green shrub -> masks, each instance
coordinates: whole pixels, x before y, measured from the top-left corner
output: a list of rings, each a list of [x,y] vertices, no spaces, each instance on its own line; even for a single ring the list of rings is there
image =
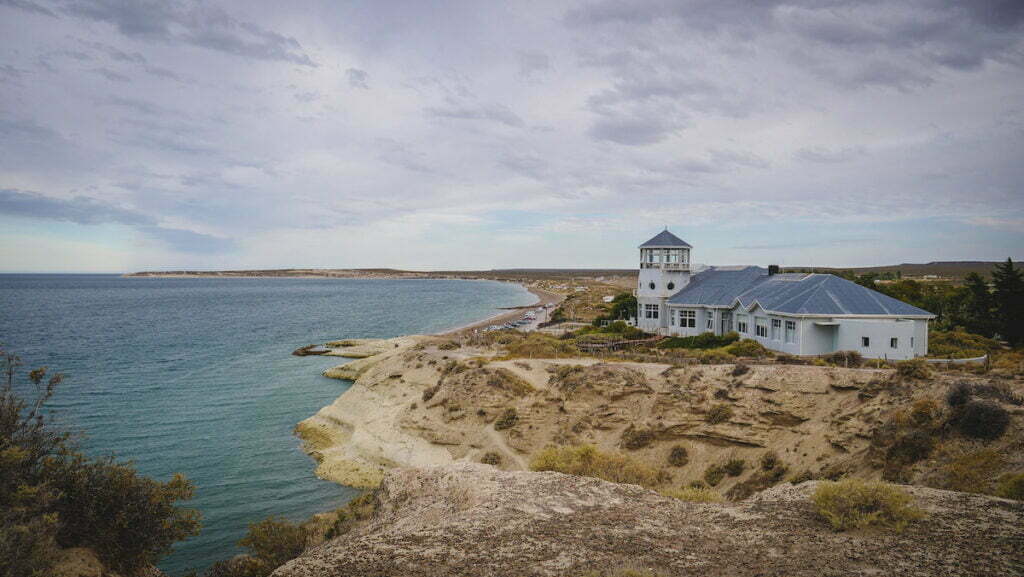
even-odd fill
[[[1003,435],[1009,424],[1010,419],[1008,412],[997,403],[991,401],[971,400],[959,408],[953,420],[958,430],[966,436],[988,440],[996,439]]]
[[[904,361],[897,363],[897,374],[904,378],[923,380],[929,379],[932,374],[927,362],[923,359],[918,358]]]
[[[805,470],[795,475],[789,482],[794,485],[815,479],[813,473],[809,470]]]
[[[61,493],[56,503],[61,515],[61,527],[57,539],[62,543],[75,544],[93,549],[104,563],[114,570],[129,572],[137,568],[153,564],[170,552],[173,543],[199,532],[199,512],[175,507],[175,501],[191,499],[195,487],[180,474],[165,483],[137,475],[133,465],[115,462],[112,458],[91,460],[78,456],[52,465],[53,486]]]
[[[621,439],[623,447],[629,450],[636,450],[649,446],[654,439],[654,433],[650,430],[630,428],[623,432]]]
[[[682,467],[688,464],[688,452],[686,448],[682,446],[676,445],[669,451],[668,462],[671,466],[678,467]]]
[[[942,488],[963,492],[980,493],[986,493],[990,492],[991,483],[996,474],[1005,466],[1006,462],[1003,456],[998,452],[992,449],[982,449],[953,456],[944,466],[946,478]]]
[[[955,408],[960,407],[967,403],[972,397],[973,392],[971,384],[966,382],[959,382],[952,385],[947,392],[946,401],[949,406]]]
[[[1001,348],[997,341],[978,335],[961,331],[941,331],[933,330],[929,332],[928,345],[928,355],[937,358],[975,358],[996,351]]]
[[[909,415],[909,419],[914,426],[930,430],[942,425],[941,413],[939,403],[933,399],[926,398],[915,401],[912,405]]]
[[[337,518],[325,534],[325,539],[329,540],[347,533],[358,523],[371,518],[376,510],[378,504],[374,493],[366,492],[352,500],[343,507],[335,511]]]
[[[679,348],[692,349],[715,349],[727,346],[739,340],[739,335],[735,332],[730,332],[720,336],[716,335],[712,332],[706,332],[698,335],[685,337],[669,337],[658,342],[658,348],[667,349]]]
[[[713,487],[718,485],[725,476],[726,472],[722,466],[718,465],[712,465],[706,469],[703,477],[708,486]]]
[[[731,458],[722,467],[726,474],[734,477],[742,474],[746,466],[745,460],[738,458]]]
[[[531,462],[530,469],[536,471],[552,471],[581,476],[596,477],[610,482],[635,484],[647,487],[655,487],[667,481],[667,475],[662,471],[654,469],[623,454],[601,452],[591,445],[570,447],[549,447],[541,451]]]
[[[733,415],[733,409],[728,404],[718,404],[711,407],[706,414],[706,421],[710,424],[718,424],[729,420]]]
[[[851,478],[835,482],[821,482],[812,497],[817,513],[830,523],[834,530],[839,531],[872,527],[885,528],[901,531],[909,522],[923,518],[923,512],[913,506],[913,500],[911,496],[895,486],[886,483],[865,481]]]
[[[767,451],[761,458],[759,462],[762,470],[767,471],[775,469],[783,465],[783,464],[777,453],[773,451]]]
[[[724,500],[721,494],[709,488],[703,488],[686,487],[669,489],[660,491],[662,495],[683,501],[703,503],[709,503],[720,502]]]
[[[1002,478],[999,483],[996,492],[998,496],[1005,498],[1024,501],[1024,473],[1007,475]]]
[[[859,367],[863,362],[863,357],[859,352],[850,350],[852,351],[837,351],[822,357],[824,360],[830,364],[841,367]]]
[[[0,349],[0,373],[6,377],[0,388],[0,575],[32,576],[47,575],[58,547],[88,547],[94,549],[107,568],[127,574],[154,563],[169,552],[172,543],[198,532],[199,524],[197,511],[174,507],[176,501],[192,497],[192,484],[179,474],[166,484],[139,476],[131,465],[115,462],[113,458],[91,459],[78,453],[67,432],[50,423],[48,402],[63,379],[61,375],[48,375],[46,369],[31,370],[27,376],[39,394],[31,404],[14,393],[14,386],[20,360]]]
[[[734,377],[738,377],[743,375],[749,372],[751,368],[747,365],[742,363],[737,363],[734,367],[730,374]]]
[[[510,357],[538,358],[556,358],[579,355],[579,351],[571,341],[566,341],[538,332],[531,332],[520,340],[507,344],[506,349]]]
[[[502,463],[503,459],[501,454],[496,452],[491,451],[485,453],[481,458],[480,462],[489,465],[498,466]]]
[[[703,364],[729,364],[735,361],[735,357],[731,354],[721,349],[714,349],[701,352],[697,359]]]
[[[752,339],[744,339],[725,347],[724,351],[732,355],[739,357],[749,357],[758,358],[769,357],[774,354],[759,342]]]
[[[505,430],[514,427],[518,422],[519,418],[516,410],[513,406],[505,409],[503,413],[495,420],[494,425],[495,430]]]
[[[301,555],[305,547],[306,534],[303,528],[284,519],[270,517],[256,523],[250,524],[247,535],[239,541],[240,545],[250,550],[251,555],[272,571],[281,565]]]
[[[913,430],[897,438],[895,442],[888,448],[885,459],[898,468],[915,463],[928,457],[934,448],[936,440],[926,431]]]

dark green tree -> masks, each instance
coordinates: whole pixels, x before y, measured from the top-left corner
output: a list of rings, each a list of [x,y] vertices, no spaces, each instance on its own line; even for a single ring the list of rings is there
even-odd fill
[[[997,329],[1000,335],[1014,346],[1024,343],[1024,301],[1024,275],[1020,269],[1015,267],[1012,259],[1008,258],[1005,263],[1001,263],[995,267],[992,274],[994,291],[993,297]]]
[[[969,332],[991,337],[995,331],[994,322],[994,300],[987,281],[976,273],[971,272],[965,278],[964,289],[966,293],[959,321],[964,327]]]

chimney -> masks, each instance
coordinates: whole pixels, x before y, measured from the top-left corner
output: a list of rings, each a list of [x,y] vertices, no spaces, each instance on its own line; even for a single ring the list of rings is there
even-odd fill
[[[772,264],[768,266],[768,275],[771,276],[778,274],[780,271],[780,267],[776,264]]]

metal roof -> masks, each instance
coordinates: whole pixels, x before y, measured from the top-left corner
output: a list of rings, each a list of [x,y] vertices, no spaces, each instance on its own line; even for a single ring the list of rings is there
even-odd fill
[[[798,315],[837,315],[934,316],[929,312],[837,276],[829,274],[811,274],[793,273],[768,275],[767,270],[759,267],[747,267],[739,269],[712,268],[693,276],[689,284],[669,299],[668,303],[699,306],[731,306],[738,302],[743,307],[749,309],[757,304],[767,311]]]
[[[642,244],[639,248],[672,248],[676,247],[687,248],[693,247],[666,229],[646,242]]]

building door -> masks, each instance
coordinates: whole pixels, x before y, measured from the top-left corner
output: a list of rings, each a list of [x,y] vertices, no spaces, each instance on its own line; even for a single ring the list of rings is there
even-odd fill
[[[723,311],[721,319],[721,330],[720,334],[723,335],[727,333],[732,331],[732,313],[727,311]]]

